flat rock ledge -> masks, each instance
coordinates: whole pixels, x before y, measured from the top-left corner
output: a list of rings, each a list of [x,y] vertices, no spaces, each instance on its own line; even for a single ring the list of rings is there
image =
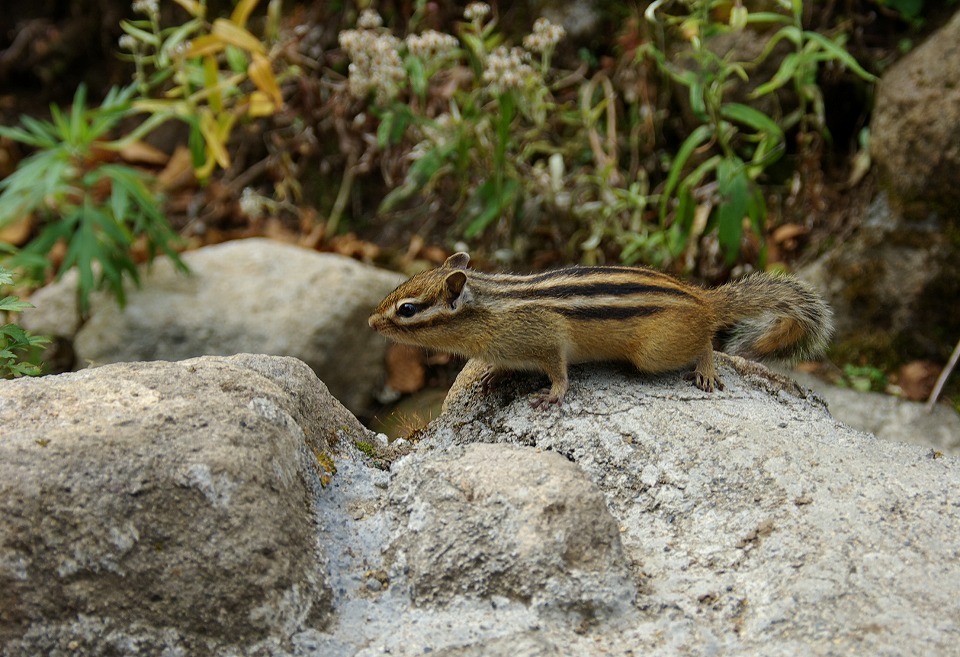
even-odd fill
[[[950,655],[960,643],[960,460],[916,446],[883,442],[837,423],[812,393],[745,360],[720,357],[724,392],[702,393],[676,374],[652,378],[618,366],[572,367],[570,392],[562,405],[539,413],[528,400],[546,380],[535,374],[512,376],[490,395],[480,393],[481,366],[469,363],[448,397],[444,413],[410,442],[387,443],[361,427],[306,366],[293,358],[241,355],[162,363],[117,364],[60,376],[0,383],[0,655],[243,655],[333,657],[359,655],[527,656],[568,655]]]

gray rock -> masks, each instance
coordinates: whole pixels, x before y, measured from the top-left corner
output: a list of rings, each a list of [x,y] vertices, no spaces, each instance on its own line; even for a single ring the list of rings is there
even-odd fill
[[[480,394],[481,365],[468,364],[448,398],[444,413],[415,438],[390,474],[371,466],[396,459],[398,449],[366,431],[329,396],[306,367],[290,359],[243,356],[109,366],[58,377],[0,384],[0,655],[98,655],[131,654],[332,657],[396,655],[574,656],[600,654],[689,655],[929,655],[955,652],[960,614],[960,501],[960,459],[854,432],[831,418],[820,399],[791,381],[740,359],[719,357],[726,390],[711,394],[695,389],[678,374],[643,376],[628,367],[597,365],[571,368],[571,388],[562,406],[535,412],[527,401],[547,380],[535,374],[512,376],[490,395]]]
[[[960,504],[953,493],[960,481],[960,461],[952,457],[932,458],[929,449],[884,442],[836,423],[813,394],[742,359],[721,358],[720,368],[727,390],[710,395],[691,387],[677,375],[641,376],[627,368],[583,367],[572,369],[571,391],[562,407],[540,414],[529,407],[528,395],[546,382],[540,376],[521,376],[488,397],[479,392],[480,365],[468,364],[448,398],[445,413],[430,426],[420,448],[439,452],[477,441],[526,445],[561,453],[588,474],[605,495],[608,508],[620,526],[627,559],[643,566],[634,619],[589,640],[575,641],[582,652],[634,650],[638,654],[945,654],[954,650],[959,633],[960,601],[953,593],[960,584]]]
[[[335,397],[355,413],[365,413],[383,375],[386,341],[367,328],[366,319],[379,301],[401,281],[403,277],[344,258],[260,238],[233,241],[188,252],[182,257],[193,273],[186,277],[175,270],[167,259],[161,258],[142,274],[142,288],[129,290],[126,309],[120,310],[113,299],[103,294],[94,295],[89,321],[77,326],[74,277],[68,277],[34,294],[30,300],[37,308],[24,315],[23,326],[36,333],[72,338],[79,365],[151,360],[177,360],[199,356],[253,353],[293,356],[305,362],[321,377]]]
[[[960,253],[951,236],[956,229],[948,225],[952,217],[932,215],[923,220],[908,219],[895,209],[887,194],[881,193],[871,203],[858,231],[840,247],[828,252],[799,273],[824,294],[834,311],[835,341],[841,351],[876,354],[883,360],[895,354],[908,354],[913,358],[923,358],[945,363],[960,333],[960,314],[952,301],[960,296]]]
[[[486,598],[503,597],[528,604],[541,611],[571,613],[578,623],[588,623],[628,609],[637,593],[621,546],[618,527],[606,508],[601,493],[577,466],[555,453],[513,445],[472,444],[440,454],[424,453],[405,459],[397,469],[391,487],[390,499],[398,527],[392,550],[410,583],[414,603],[440,605],[462,595]]]
[[[915,203],[920,205],[922,214],[938,209],[950,216],[960,204],[960,130],[960,59],[960,11],[951,20],[884,73],[878,86],[876,103],[871,125],[871,153],[898,209]]]
[[[230,358],[204,358],[176,363],[120,364],[51,377],[0,382],[0,642],[2,655],[222,654],[229,645],[237,651],[268,639],[287,639],[302,626],[325,627],[331,618],[333,597],[312,505],[339,446],[366,432],[327,392],[309,369],[297,360],[243,355]]]
[[[829,384],[802,372],[790,372],[790,376],[812,389],[826,401],[831,415],[848,426],[874,435],[883,440],[910,443],[960,457],[960,415],[947,404],[937,404],[928,412],[924,403],[901,399],[891,395],[873,392],[862,392]]]

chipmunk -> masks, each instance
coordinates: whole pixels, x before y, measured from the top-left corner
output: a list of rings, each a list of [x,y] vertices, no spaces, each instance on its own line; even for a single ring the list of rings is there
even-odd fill
[[[631,361],[641,372],[656,373],[676,370],[694,363],[691,379],[704,392],[723,388],[714,365],[713,341],[718,332],[727,332],[726,351],[749,358],[793,358],[816,355],[824,349],[832,332],[830,309],[810,287],[791,276],[756,273],[716,288],[704,289],[650,268],[618,266],[576,266],[528,275],[490,274],[468,269],[469,254],[460,252],[449,257],[441,267],[415,275],[387,296],[367,321],[372,328],[396,341],[483,360],[491,367],[481,380],[488,391],[501,376],[511,370],[538,370],[546,373],[552,383],[548,393],[537,395],[532,402],[537,409],[561,402],[568,389],[568,363],[595,361]]]

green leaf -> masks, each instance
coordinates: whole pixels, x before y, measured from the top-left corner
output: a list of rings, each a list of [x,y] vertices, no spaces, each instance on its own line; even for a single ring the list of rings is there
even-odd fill
[[[669,200],[677,186],[687,161],[695,150],[713,137],[713,127],[708,125],[702,125],[693,130],[681,145],[671,165],[664,188],[660,209],[660,222],[665,223],[666,218],[669,207]]]
[[[129,209],[129,204],[130,198],[129,194],[123,185],[116,182],[112,187],[110,201],[110,205],[113,216],[117,221],[122,221],[126,216]]]
[[[810,41],[817,43],[823,51],[829,55],[832,60],[839,61],[852,70],[862,78],[869,81],[873,81],[878,78],[865,70],[850,53],[845,50],[842,45],[830,39],[823,35],[813,31],[804,31],[804,36]]]
[[[43,147],[53,148],[60,145],[61,137],[57,132],[57,128],[53,123],[36,119],[26,115],[21,115],[20,120],[21,124],[38,138],[46,141],[51,145]]]
[[[245,73],[249,64],[249,59],[247,55],[242,49],[232,45],[228,45],[225,49],[226,58],[228,66],[233,73]]]
[[[380,123],[377,130],[377,144],[380,149],[386,149],[391,142],[390,137],[393,131],[393,126],[397,117],[393,111],[388,111],[383,113]]]
[[[82,82],[76,90],[70,112],[69,133],[73,138],[81,142],[85,142],[86,138],[85,129],[87,124],[85,120],[86,104],[86,87]]]
[[[774,12],[749,12],[747,19],[748,23],[756,24],[775,23],[790,23],[790,17]]]
[[[472,205],[480,212],[468,225],[464,232],[465,238],[472,238],[483,232],[489,224],[502,215],[504,209],[514,201],[519,187],[519,181],[512,179],[505,182],[502,188],[498,190],[494,180],[489,180],[478,188],[468,203],[468,207]]]
[[[735,157],[722,159],[717,168],[718,188],[722,199],[717,211],[718,235],[721,247],[726,251],[728,264],[732,263],[738,256],[743,229],[743,220],[747,215],[747,209],[750,199],[749,180],[746,175],[743,162]]]
[[[420,98],[425,98],[428,88],[428,80],[423,61],[418,57],[409,54],[404,63],[408,74],[413,92]]]
[[[131,22],[126,20],[121,20],[120,25],[124,32],[143,42],[156,48],[159,48],[160,44],[159,37],[148,31],[138,27]]]
[[[429,183],[433,178],[448,162],[451,155],[457,150],[457,140],[451,140],[428,151],[410,166],[403,184],[386,195],[380,206],[380,211],[385,212],[389,211],[399,204],[412,196]]]
[[[765,114],[751,107],[738,103],[727,103],[722,106],[720,112],[723,118],[740,123],[768,136],[769,139],[775,142],[782,142],[784,138],[783,132],[778,124]]]
[[[14,127],[0,126],[0,136],[32,146],[40,148],[52,148],[57,145],[57,141],[45,133],[37,134],[18,127]]]
[[[15,296],[8,296],[0,299],[0,311],[15,312],[20,312],[26,309],[34,307],[30,303],[19,301],[19,298]]]
[[[707,121],[706,101],[704,95],[705,91],[704,86],[701,80],[697,79],[689,87],[689,98],[692,111],[697,118],[702,121]]]
[[[793,52],[785,56],[780,66],[772,78],[764,84],[757,87],[754,91],[749,94],[748,98],[755,99],[772,92],[779,88],[791,80],[797,72],[801,64],[799,53]]]

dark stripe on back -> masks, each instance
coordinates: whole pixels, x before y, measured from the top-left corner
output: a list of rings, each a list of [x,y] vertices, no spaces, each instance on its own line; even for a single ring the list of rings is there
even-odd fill
[[[580,320],[619,320],[653,315],[662,312],[665,308],[657,306],[617,306],[601,305],[599,306],[588,306],[568,308],[550,308],[550,310],[570,318]]]
[[[645,294],[652,295],[660,294],[681,297],[691,297],[691,294],[679,288],[661,286],[635,282],[584,282],[541,286],[527,288],[485,289],[484,293],[498,297],[536,299],[545,298],[565,298],[585,296],[625,296]]]
[[[673,281],[678,281],[675,277],[658,270],[642,267],[608,266],[575,266],[551,270],[534,274],[492,274],[471,270],[471,273],[481,280],[498,280],[510,283],[535,283],[549,280],[560,277],[581,277],[614,273],[646,276]]]

